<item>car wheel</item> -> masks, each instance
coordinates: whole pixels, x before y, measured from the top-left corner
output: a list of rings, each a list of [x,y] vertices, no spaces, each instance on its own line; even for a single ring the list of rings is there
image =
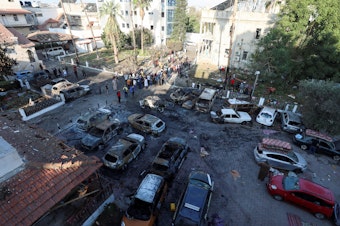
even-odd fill
[[[325,219],[325,215],[321,213],[315,213],[315,215],[314,213],[315,217],[322,220],[323,219]]]
[[[283,199],[283,197],[279,195],[274,195],[273,198],[278,201],[282,201]]]
[[[307,148],[307,145],[303,144],[299,147],[303,150],[307,150],[308,146]]]

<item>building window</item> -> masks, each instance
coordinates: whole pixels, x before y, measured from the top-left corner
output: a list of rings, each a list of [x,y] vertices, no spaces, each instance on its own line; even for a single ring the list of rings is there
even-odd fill
[[[164,31],[164,26],[163,27],[162,25],[161,30]]]
[[[36,15],[35,13],[36,17],[43,17],[43,14],[41,13],[36,13]]]
[[[128,24],[127,22],[126,27],[129,28],[129,23]]]
[[[242,60],[247,60],[248,51],[247,53],[247,51],[243,51],[242,58]]]
[[[163,12],[161,12],[161,17],[164,17],[165,15],[165,13]]]
[[[122,9],[121,11],[121,15],[124,15],[124,11]]]
[[[18,21],[18,18],[16,14],[13,14],[13,17],[15,21]]]
[[[259,39],[261,34],[261,30],[262,29],[258,28],[256,30],[256,37],[254,38]]]
[[[135,24],[135,28],[138,28],[138,26],[139,25]]]
[[[129,15],[127,10],[126,12],[125,10],[125,15],[128,16]]]
[[[153,30],[154,26],[152,24],[150,27],[150,30]]]
[[[137,15],[137,11],[134,11],[134,15]]]
[[[176,0],[167,0],[168,2],[168,6],[175,6],[176,4]]]
[[[125,28],[125,23],[122,23],[122,28]]]
[[[14,0],[8,0],[8,2],[14,2]]]
[[[148,9],[150,8],[146,7],[146,11],[150,10]]]

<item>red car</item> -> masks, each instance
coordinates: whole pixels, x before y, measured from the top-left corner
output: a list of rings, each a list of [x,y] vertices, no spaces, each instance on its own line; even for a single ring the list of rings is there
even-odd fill
[[[334,218],[335,224],[340,226],[340,206],[335,200],[334,194],[328,189],[320,185],[308,180],[302,179],[294,176],[274,175],[276,176],[271,176],[267,185],[268,192],[273,196],[273,198],[279,201],[285,200],[286,201],[291,202],[304,208],[314,214],[316,218],[320,219],[329,218]]]

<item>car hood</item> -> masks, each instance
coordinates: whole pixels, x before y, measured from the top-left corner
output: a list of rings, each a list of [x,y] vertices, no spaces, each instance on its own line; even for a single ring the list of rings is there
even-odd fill
[[[87,134],[89,135],[87,135],[83,138],[82,139],[82,144],[88,147],[93,147],[97,145],[99,143],[100,143],[101,138],[100,140],[100,138]]]
[[[246,121],[251,121],[252,119],[250,115],[246,112],[238,112],[242,119],[244,119]]]

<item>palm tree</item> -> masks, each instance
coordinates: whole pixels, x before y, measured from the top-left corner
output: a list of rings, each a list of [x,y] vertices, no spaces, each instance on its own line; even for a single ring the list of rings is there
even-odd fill
[[[119,52],[117,45],[117,41],[119,36],[119,29],[116,17],[121,15],[117,12],[119,12],[119,5],[115,5],[112,1],[105,1],[103,5],[101,6],[99,10],[100,12],[100,16],[108,16],[108,17],[104,30],[105,35],[108,37],[112,45],[114,53],[114,57],[115,63],[119,63],[119,60],[118,56]]]
[[[149,4],[153,1],[151,0],[133,0],[133,4],[138,8],[139,8],[140,12],[141,24],[141,52],[144,53],[144,42],[143,37],[144,39],[143,28],[143,22],[145,14],[145,9],[151,5]]]

